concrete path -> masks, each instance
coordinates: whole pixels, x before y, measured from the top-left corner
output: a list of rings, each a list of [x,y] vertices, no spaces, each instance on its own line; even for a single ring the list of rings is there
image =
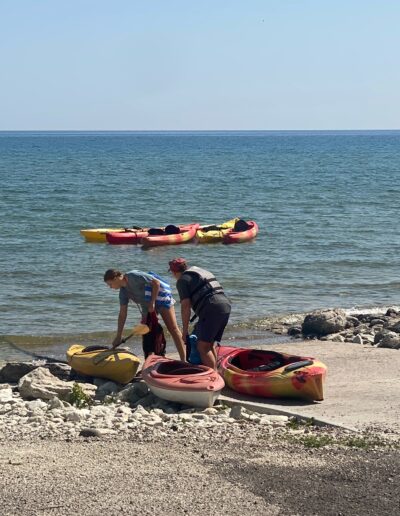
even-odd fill
[[[370,426],[374,426],[400,433],[400,350],[377,348],[355,344],[324,341],[296,341],[292,343],[257,347],[307,356],[316,357],[327,365],[328,369],[324,391],[324,401],[312,403],[297,401],[267,400],[238,394],[226,388],[221,399],[229,404],[239,403],[267,413],[294,414],[350,428],[361,430]]]

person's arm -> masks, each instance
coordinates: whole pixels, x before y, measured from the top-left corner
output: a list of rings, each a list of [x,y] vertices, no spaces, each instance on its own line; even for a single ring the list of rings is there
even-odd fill
[[[182,337],[184,342],[186,342],[187,334],[188,336],[190,318],[191,312],[191,302],[190,298],[186,298],[181,300],[181,308],[182,330]]]
[[[151,282],[152,286],[152,292],[151,299],[149,303],[148,310],[150,313],[155,311],[155,305],[156,301],[160,288],[160,281],[155,278],[153,278]]]
[[[121,344],[122,334],[125,324],[127,317],[128,309],[128,305],[120,305],[120,309],[118,319],[118,324],[116,337],[114,339],[112,343],[112,348],[116,348],[117,346]]]

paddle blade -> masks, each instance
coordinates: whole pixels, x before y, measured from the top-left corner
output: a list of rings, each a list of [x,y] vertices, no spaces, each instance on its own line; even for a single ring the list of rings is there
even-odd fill
[[[150,329],[146,324],[141,324],[141,323],[137,325],[132,329],[132,334],[134,335],[141,336],[146,334],[149,333]]]

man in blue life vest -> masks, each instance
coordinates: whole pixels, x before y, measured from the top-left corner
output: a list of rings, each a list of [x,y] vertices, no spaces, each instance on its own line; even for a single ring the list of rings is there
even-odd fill
[[[192,308],[198,318],[193,332],[197,337],[197,347],[203,364],[216,370],[216,355],[215,342],[220,342],[229,318],[231,310],[230,302],[225,295],[222,287],[211,272],[196,266],[189,267],[185,259],[177,258],[169,262],[169,269],[177,280],[176,286],[180,297],[182,322],[182,336],[185,343],[187,339],[191,310]]]

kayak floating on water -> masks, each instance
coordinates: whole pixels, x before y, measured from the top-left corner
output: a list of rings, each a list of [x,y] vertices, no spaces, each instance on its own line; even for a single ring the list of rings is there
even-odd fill
[[[156,234],[157,227],[152,235],[151,229],[148,235],[140,240],[144,248],[149,247],[167,245],[176,245],[188,242],[194,238],[199,227],[198,223],[182,226],[166,226],[164,231],[160,229],[160,234]]]
[[[236,243],[240,243],[252,240],[256,237],[259,229],[257,223],[254,221],[247,221],[240,220],[235,224],[234,228],[227,230],[223,237],[223,243],[227,244]]]
[[[204,365],[194,365],[181,361],[155,355],[151,355],[146,360],[143,367],[142,374],[143,379],[150,389],[152,393],[162,399],[191,406],[204,408],[213,406],[220,393],[224,386],[224,381],[216,371]]]
[[[87,347],[76,344],[67,349],[67,363],[78,373],[90,376],[108,379],[118,383],[125,384],[130,382],[136,375],[140,362],[138,357],[128,350],[115,348],[111,349],[100,346],[91,346]]]
[[[109,232],[125,232],[124,228],[96,228],[94,229],[81,229],[80,234],[84,237],[87,242],[96,243],[106,243],[106,234]]]
[[[130,230],[114,232],[107,232],[105,236],[106,236],[106,240],[109,244],[116,245],[129,245],[140,244],[142,238],[148,236],[148,228],[144,228],[136,230]]]
[[[215,243],[222,242],[224,236],[228,230],[233,228],[235,224],[240,218],[235,218],[221,224],[219,225],[214,225],[200,226],[196,233],[196,238],[199,243]]]
[[[280,353],[273,351],[223,346],[219,346],[217,350],[218,356],[218,370],[228,386],[238,392],[259,397],[274,398],[295,398],[319,401],[323,400],[323,383],[327,369],[323,363],[312,358]]]

